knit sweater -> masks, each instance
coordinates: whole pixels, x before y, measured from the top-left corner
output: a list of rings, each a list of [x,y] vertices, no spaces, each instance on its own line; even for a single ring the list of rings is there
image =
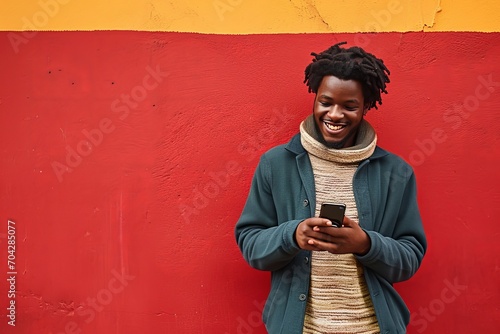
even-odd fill
[[[370,296],[364,277],[362,265],[357,261],[353,254],[336,254],[314,251],[311,257],[311,276],[310,287],[306,310],[303,333],[379,333],[379,327]],[[365,120],[361,123],[356,142],[354,146],[344,149],[335,149],[329,148],[323,144],[314,126],[314,120],[311,115],[301,125],[301,141],[303,146],[309,154],[314,176],[316,193],[316,203],[315,214],[317,218],[322,202],[342,203],[346,204],[346,215],[357,222],[358,216],[352,185],[353,176],[358,166],[359,162],[371,156],[376,146],[377,137],[374,130]]]

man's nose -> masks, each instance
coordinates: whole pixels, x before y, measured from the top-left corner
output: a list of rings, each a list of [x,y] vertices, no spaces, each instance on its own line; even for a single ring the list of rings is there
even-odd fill
[[[328,116],[333,119],[339,119],[343,118],[343,109],[338,104],[333,104],[328,112]]]

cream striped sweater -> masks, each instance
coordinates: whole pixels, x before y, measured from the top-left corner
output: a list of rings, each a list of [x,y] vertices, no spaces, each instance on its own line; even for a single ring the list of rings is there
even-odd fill
[[[310,288],[306,311],[303,333],[379,333],[379,329],[373,306],[363,274],[363,268],[355,258],[353,254],[332,254],[328,252],[315,252],[311,255],[311,277]],[[359,162],[369,157],[374,151],[376,144],[376,137],[374,129],[364,120],[360,127],[357,143],[352,147],[345,149],[330,149],[318,141],[312,117],[311,116],[302,123],[300,128],[302,144],[308,153],[310,158],[314,175],[316,192],[316,218],[322,202],[346,203],[346,215],[358,222],[358,215],[352,187],[352,179]]]

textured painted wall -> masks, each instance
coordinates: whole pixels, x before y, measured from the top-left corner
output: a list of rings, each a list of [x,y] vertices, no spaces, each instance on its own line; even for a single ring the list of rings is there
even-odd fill
[[[323,1],[312,7],[303,2],[292,2],[302,13],[305,34],[253,34],[252,27],[237,24],[250,2],[231,2],[234,9],[224,12],[224,21],[219,21],[212,2],[202,4],[224,35],[150,31],[146,30],[173,30],[211,32],[208,18],[192,26],[196,13],[191,5],[150,3],[149,13],[133,1],[113,9],[109,3],[58,1],[59,9],[45,25],[29,32],[8,23],[35,17],[42,22],[41,1],[23,5],[2,3],[6,10],[0,24],[0,127],[0,263],[5,277],[0,284],[0,332],[5,333],[265,333],[260,316],[269,285],[269,274],[251,269],[242,259],[234,241],[233,228],[244,203],[253,171],[262,152],[296,134],[300,121],[310,113],[313,98],[303,84],[303,72],[312,51],[320,51],[341,40],[360,45],[384,59],[393,74],[381,109],[370,111],[367,117],[379,133],[380,145],[402,156],[415,167],[419,189],[419,199],[430,246],[422,268],[412,280],[397,285],[413,314],[408,333],[496,333],[500,314],[498,221],[500,176],[497,172],[500,138],[500,34],[470,31],[499,30],[492,17],[496,3],[481,0],[474,9],[466,3],[424,2],[423,9],[391,15],[390,25],[374,18],[392,2],[364,1],[363,16],[353,17],[347,9],[341,10],[361,27],[351,33],[327,34],[315,15],[306,14],[314,8],[324,14]],[[253,27],[272,32],[294,32],[291,22],[296,18],[285,4],[275,7],[275,23],[256,22]],[[421,32],[442,25],[454,31],[467,24],[469,32]],[[375,21],[384,33],[360,34]],[[15,301],[15,328],[8,325],[11,301]],[[45,31],[41,30],[123,29],[144,31]],[[165,28],[167,20],[149,16],[152,6],[173,24]],[[481,22],[463,14],[467,10],[483,14]],[[334,17],[325,21],[336,32],[347,19],[336,26]],[[8,241],[16,240],[15,253],[8,250]],[[14,269],[8,268],[8,258],[14,256]],[[109,15],[108,27],[100,19]],[[9,293],[14,283],[15,298]],[[261,4],[262,13],[270,6]]]

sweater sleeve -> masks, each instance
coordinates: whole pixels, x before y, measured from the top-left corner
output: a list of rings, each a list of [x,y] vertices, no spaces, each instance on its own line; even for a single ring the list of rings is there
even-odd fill
[[[278,222],[277,213],[273,199],[273,195],[271,187],[272,181],[272,173],[270,164],[265,155],[262,156],[253,178],[251,188],[244,208],[235,228],[235,234],[237,243],[245,260],[253,267],[257,269],[271,271],[277,270],[287,265],[300,250],[294,239],[295,231],[301,220],[294,220],[283,222]]]
[[[364,265],[391,283],[395,283],[409,279],[415,274],[420,265],[427,248],[427,243],[418,207],[416,195],[416,183],[414,174],[412,172],[406,184],[400,204],[399,208],[390,207],[390,209],[397,210],[397,215],[393,218],[391,214],[387,220],[382,223],[383,227],[381,232],[371,231],[366,231],[371,240],[371,247],[368,253],[362,256],[357,256],[358,260]]]

